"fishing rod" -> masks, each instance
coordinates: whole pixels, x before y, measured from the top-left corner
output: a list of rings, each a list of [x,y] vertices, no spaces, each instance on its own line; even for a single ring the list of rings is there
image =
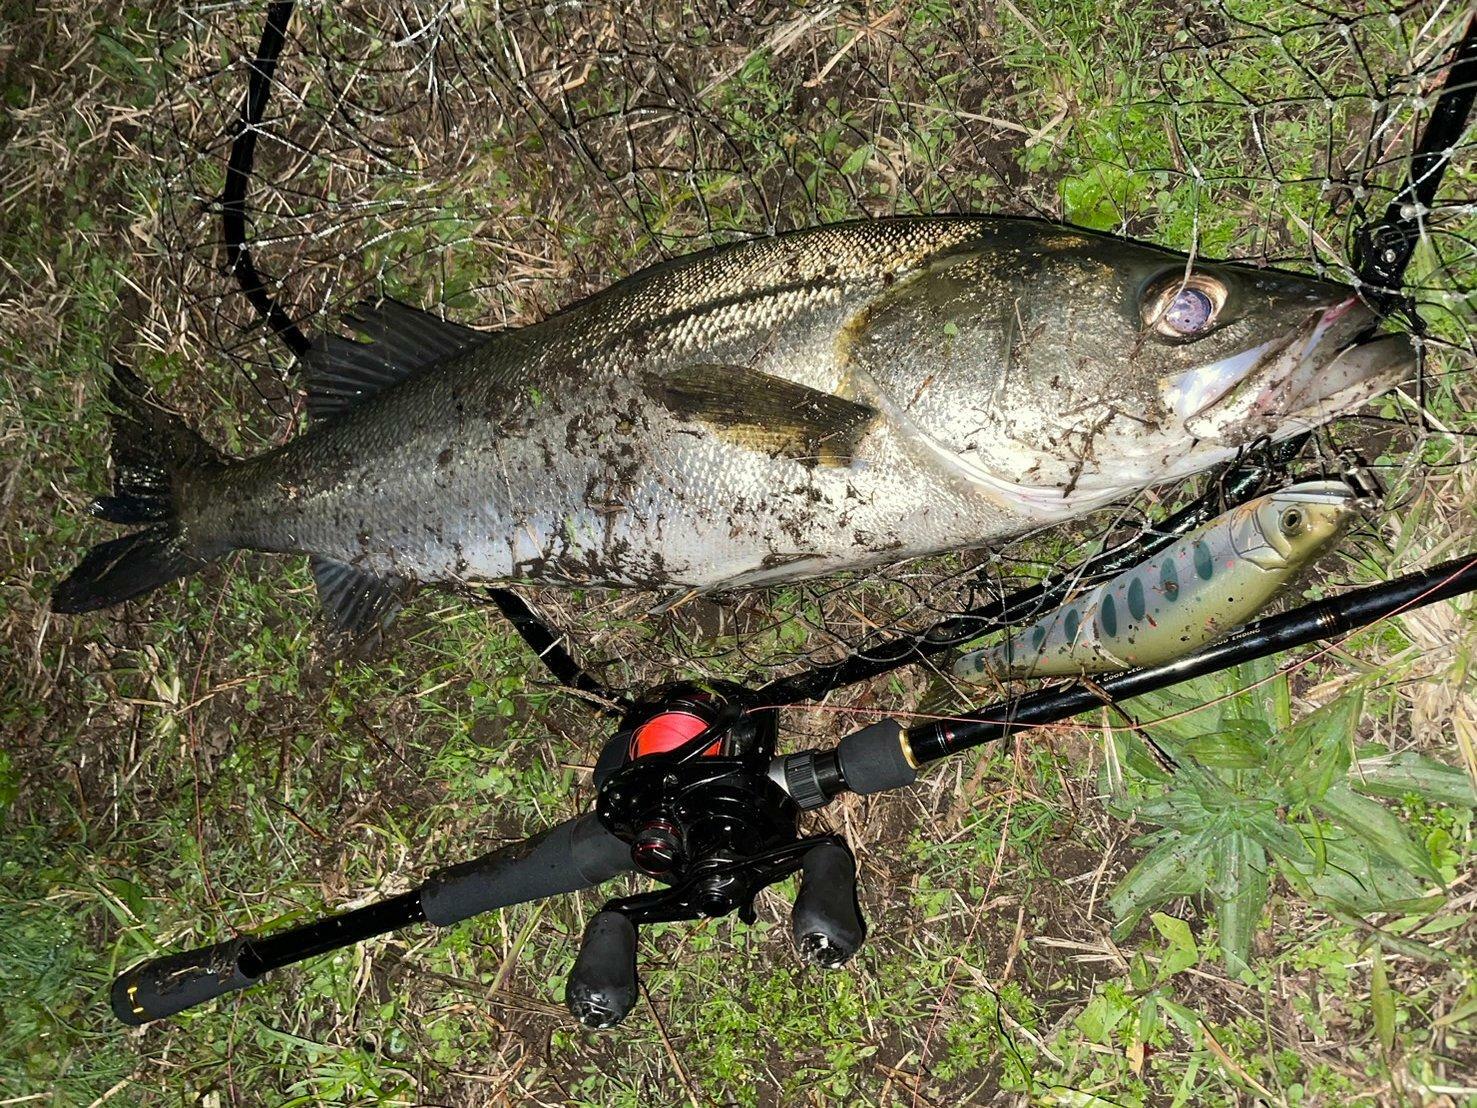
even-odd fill
[[[116,1017],[133,1026],[160,1019],[246,987],[276,969],[424,921],[444,927],[492,910],[597,886],[623,873],[643,873],[668,887],[612,899],[589,921],[566,990],[566,1005],[585,1026],[607,1029],[625,1018],[640,995],[634,959],[640,925],[737,915],[750,924],[755,920],[754,899],[761,890],[797,872],[802,876],[790,924],[800,957],[816,967],[833,968],[846,962],[863,943],[867,930],[857,902],[855,858],[840,836],[800,834],[800,813],[824,807],[846,793],[870,795],[911,786],[924,766],[1001,738],[1268,655],[1312,644],[1430,604],[1477,590],[1477,550],[1461,559],[1259,620],[1222,642],[1166,664],[1026,694],[956,717],[909,727],[889,717],[846,736],[833,747],[776,755],[777,707],[734,685],[675,685],[657,690],[630,710],[606,745],[595,770],[597,796],[592,810],[480,858],[436,871],[422,886],[393,898],[268,936],[245,936],[142,963],[116,978],[110,997]]]
[[[265,324],[300,363],[306,358],[314,345],[268,288],[268,279],[257,267],[247,239],[248,224],[246,198],[254,164],[258,138],[295,5],[289,0],[268,4],[263,32],[250,67],[247,92],[233,130],[223,190],[219,201],[228,270]],[[592,695],[594,704],[624,704],[624,700],[585,670],[563,644],[568,636],[552,627],[525,599],[512,590],[493,587],[472,598],[491,602],[560,684]]]

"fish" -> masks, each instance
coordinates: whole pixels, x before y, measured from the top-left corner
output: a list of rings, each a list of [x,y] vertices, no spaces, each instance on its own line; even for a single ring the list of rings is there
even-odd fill
[[[92,504],[95,516],[139,529],[95,546],[53,591],[52,609],[73,614],[118,604],[196,571],[236,549],[308,556],[330,632],[357,635],[383,627],[415,588],[487,582],[717,590],[786,582],[999,542],[1225,461],[1254,441],[1285,438],[1351,410],[1411,372],[1415,354],[1406,336],[1376,332],[1379,317],[1349,287],[1282,270],[1200,259],[1139,242],[1042,221],[1009,217],[923,216],[850,221],[742,241],[656,264],[531,325],[485,333],[392,300],[361,304],[314,341],[306,359],[308,427],[284,445],[247,458],[227,457],[207,444],[124,368],[112,379],[114,490]]]
[[[995,644],[963,654],[952,667],[955,677],[972,683],[1104,673],[1169,662],[1222,638],[1254,618],[1299,573],[1336,544],[1359,512],[1359,494],[1344,481],[1319,480],[1295,484],[1252,500],[1204,524],[1153,557],[1088,590]]]

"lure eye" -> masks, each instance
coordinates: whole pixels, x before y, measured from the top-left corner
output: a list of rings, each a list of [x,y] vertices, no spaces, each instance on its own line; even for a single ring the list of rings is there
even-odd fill
[[[1222,283],[1204,274],[1192,274],[1187,277],[1180,271],[1169,279],[1159,284],[1144,301],[1144,322],[1163,337],[1174,339],[1188,339],[1213,329],[1226,298],[1226,289]]]
[[[1289,537],[1295,535],[1303,524],[1304,516],[1299,508],[1287,508],[1282,514],[1279,522],[1282,532]]]

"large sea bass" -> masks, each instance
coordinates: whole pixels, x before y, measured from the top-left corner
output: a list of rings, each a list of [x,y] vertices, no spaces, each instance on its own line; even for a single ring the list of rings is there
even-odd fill
[[[96,547],[54,593],[54,609],[78,613],[135,597],[238,548],[309,554],[331,626],[357,635],[384,623],[413,584],[505,580],[598,585],[727,587],[782,581],[989,543],[1215,464],[1256,439],[1285,437],[1350,410],[1405,375],[1414,358],[1403,336],[1370,336],[1377,318],[1345,287],[1275,270],[1214,263],[1095,233],[1025,219],[923,216],[852,222],[729,245],[646,269],[534,326],[482,334],[392,302],[361,307],[350,320],[364,341],[324,336],[309,359],[310,429],[283,447],[240,461],[219,455],[121,373],[113,389],[115,492],[93,505],[101,518],[146,528]]]

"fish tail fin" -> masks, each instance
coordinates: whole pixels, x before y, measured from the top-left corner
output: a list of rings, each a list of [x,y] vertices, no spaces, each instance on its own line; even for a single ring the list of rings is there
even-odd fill
[[[116,410],[112,420],[113,492],[92,502],[91,513],[113,523],[149,525],[142,530],[92,547],[72,574],[52,591],[52,610],[65,613],[79,613],[111,606],[144,594],[172,580],[197,571],[225,551],[192,542],[179,522],[178,479],[188,471],[221,463],[223,459],[177,416],[147,401],[140,381],[128,370],[116,366],[108,397]]]
[[[177,526],[160,525],[99,544],[91,548],[73,573],[53,590],[51,607],[54,611],[71,614],[105,608],[142,595],[172,580],[195,572],[213,559],[192,553]]]

